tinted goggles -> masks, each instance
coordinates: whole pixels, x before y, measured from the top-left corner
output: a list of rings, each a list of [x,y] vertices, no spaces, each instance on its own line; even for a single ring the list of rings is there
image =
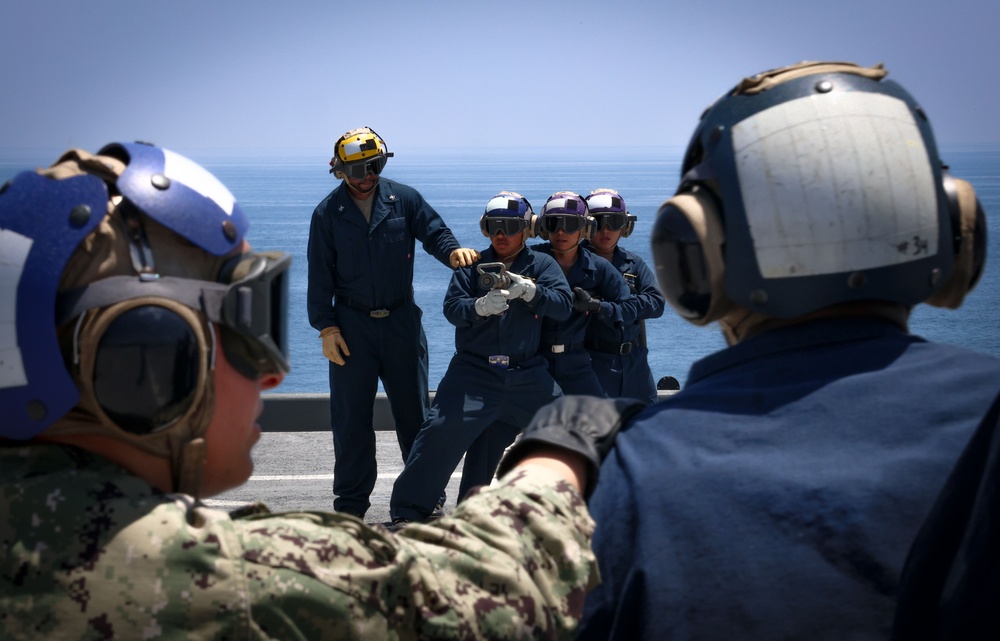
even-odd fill
[[[491,238],[502,232],[506,236],[512,236],[522,232],[527,228],[528,222],[522,218],[510,216],[502,216],[500,217],[484,217],[484,225],[487,233]]]
[[[600,214],[593,214],[596,224],[598,230],[608,229],[612,231],[620,231],[628,224],[630,216],[623,213],[604,213]]]
[[[223,268],[223,280],[230,273],[233,280],[226,288],[222,296],[218,321],[220,325],[224,354],[235,369],[250,378],[269,373],[287,373],[290,369],[287,335],[287,317],[289,278],[291,255],[278,252],[247,253],[237,259],[231,271]]]
[[[341,172],[347,177],[356,180],[362,180],[370,173],[378,176],[384,168],[387,162],[387,156],[381,155],[374,158],[360,162],[351,163],[338,166],[335,170]]]
[[[541,217],[541,223],[545,231],[549,233],[554,233],[561,230],[568,234],[571,234],[582,230],[585,224],[585,217],[576,215],[548,214]]]
[[[204,314],[208,321],[219,325],[223,351],[231,365],[246,377],[254,379],[264,374],[289,372],[287,332],[288,273],[292,255],[277,252],[247,253],[232,258],[221,271],[219,283],[170,276],[147,280],[129,276],[114,276],[97,281],[81,289],[61,294],[58,301],[57,320],[61,323],[92,309],[139,297],[163,298],[175,301]]]

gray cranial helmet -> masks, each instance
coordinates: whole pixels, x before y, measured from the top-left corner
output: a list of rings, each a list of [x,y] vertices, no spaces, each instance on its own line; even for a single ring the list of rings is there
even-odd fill
[[[879,65],[868,69],[845,63],[804,63],[748,77],[705,111],[686,151],[678,192],[660,208],[652,235],[653,255],[661,289],[675,310],[698,325],[721,319],[737,308],[775,318],[794,318],[829,306],[852,301],[884,301],[909,307],[924,302],[956,308],[980,276],[985,254],[985,219],[970,184],[950,177],[941,162],[928,119],[911,95],[896,83],[884,79],[887,72]]]

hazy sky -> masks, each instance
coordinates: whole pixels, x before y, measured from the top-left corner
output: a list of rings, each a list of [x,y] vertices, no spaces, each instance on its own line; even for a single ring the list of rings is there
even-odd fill
[[[145,139],[176,150],[251,148],[327,148],[346,129],[369,124],[393,147],[513,146],[526,148],[593,145],[627,149],[632,145],[685,145],[703,109],[745,75],[806,59],[846,60],[868,65],[879,62],[924,105],[940,143],[1000,143],[1000,44],[1000,3],[995,0],[643,0],[557,2],[509,0],[260,1],[178,0],[7,0],[0,16],[0,149],[79,146],[92,150],[112,140]]]

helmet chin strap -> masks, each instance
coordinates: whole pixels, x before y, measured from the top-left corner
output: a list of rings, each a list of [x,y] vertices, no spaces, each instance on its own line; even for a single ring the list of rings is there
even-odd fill
[[[526,240],[522,236],[522,241],[520,245],[517,250],[506,256],[501,258],[501,262],[502,262],[509,267],[519,254],[526,246]]]
[[[550,247],[553,253],[562,255],[571,253],[578,250],[581,242],[582,242],[582,238],[577,241],[576,244],[567,249],[556,249],[555,246],[550,243]]]
[[[206,458],[206,443],[204,438],[198,437],[187,441],[170,439],[173,488],[175,492],[186,494],[199,498],[201,491],[201,481]]]
[[[85,314],[83,323],[75,323],[64,331],[75,331],[78,335],[79,364],[75,368],[74,377],[80,390],[80,399],[77,408],[51,426],[46,432],[50,435],[99,435],[119,441],[169,461],[173,491],[199,497],[206,456],[206,443],[204,438],[213,417],[215,401],[214,371],[215,335],[211,324],[195,312],[177,302],[166,299],[137,298],[125,301]],[[112,320],[128,309],[154,303],[168,308],[187,319],[191,326],[197,328],[196,336],[200,354],[198,384],[189,408],[172,422],[157,431],[139,434],[122,429],[104,412],[94,388],[94,363],[99,345],[105,329]]]
[[[600,256],[609,260],[614,256],[618,243],[617,241],[606,251],[599,251],[593,243],[593,239],[592,237],[588,248],[590,249],[599,256]]]

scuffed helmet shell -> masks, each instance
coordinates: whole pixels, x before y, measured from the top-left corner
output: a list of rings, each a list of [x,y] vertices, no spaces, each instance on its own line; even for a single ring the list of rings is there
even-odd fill
[[[218,179],[200,165],[177,153],[142,143],[113,143],[102,148],[98,154],[121,158],[127,167],[116,182],[120,193],[147,215],[211,254],[221,256],[240,246],[250,225],[247,218],[231,193]]]
[[[568,191],[561,191],[553,194],[549,197],[543,208],[542,216],[551,215],[568,215],[587,216],[589,211],[587,201],[577,193]]]
[[[516,192],[502,191],[492,198],[487,204],[484,211],[484,216],[495,217],[507,216],[528,219],[533,213],[530,203],[522,196]]]
[[[0,374],[0,408],[5,416],[0,428],[0,436],[20,440],[32,438],[65,414],[77,403],[79,392],[63,362],[54,324],[57,291],[63,269],[80,243],[105,217],[108,192],[104,182],[93,176],[78,176],[62,180],[53,180],[31,172],[22,172],[0,193],[0,252],[3,256],[2,275],[4,286],[0,288],[0,304],[11,316],[2,351]]]
[[[627,214],[628,210],[624,200],[617,191],[610,189],[599,189],[594,191],[585,198],[591,215],[605,213],[618,213]]]

